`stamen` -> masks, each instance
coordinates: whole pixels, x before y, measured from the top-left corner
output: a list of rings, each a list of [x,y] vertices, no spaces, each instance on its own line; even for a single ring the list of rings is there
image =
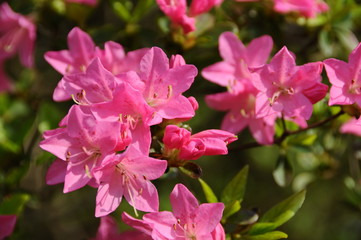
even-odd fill
[[[92,178],[91,173],[90,175],[90,170],[88,165],[85,165],[85,171],[86,175],[90,178]]]
[[[128,190],[128,194],[129,194],[131,200],[131,204],[133,207],[134,212],[137,218],[139,216],[137,211],[135,207],[135,202],[129,186],[129,184],[126,185],[128,186],[126,186]]]
[[[172,96],[173,92],[172,85],[168,85],[168,90],[167,99],[168,99]]]

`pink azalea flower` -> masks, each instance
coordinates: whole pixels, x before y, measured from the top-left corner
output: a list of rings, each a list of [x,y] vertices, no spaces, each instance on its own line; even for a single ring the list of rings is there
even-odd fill
[[[100,221],[100,225],[97,232],[96,237],[91,239],[92,240],[150,240],[153,238],[151,238],[145,234],[139,231],[129,231],[121,233],[118,232],[118,227],[116,221],[110,216],[104,216],[106,217],[101,217]]]
[[[82,4],[91,6],[95,6],[97,4],[97,0],[65,0],[66,2],[70,2]]]
[[[223,203],[207,203],[199,205],[197,200],[185,186],[181,184],[177,184],[170,195],[170,199],[173,211],[173,212],[164,211],[160,212],[147,213],[143,216],[143,220],[140,220],[133,218],[124,212],[122,216],[124,222],[136,229],[147,234],[156,240],[173,240],[189,239],[212,240],[223,240],[225,235],[222,227],[219,222],[221,220],[224,207]]]
[[[248,67],[257,67],[265,64],[272,49],[273,43],[271,36],[264,36],[254,39],[246,48],[236,35],[230,32],[223,32],[219,38],[219,51],[223,61],[211,65],[202,70],[202,75],[204,78],[221,86],[227,87],[231,89],[236,85],[241,85],[238,87],[240,91],[244,85],[249,85],[251,81],[251,76]]]
[[[274,10],[281,13],[297,12],[301,15],[308,18],[312,18],[316,17],[317,14],[320,13],[327,11],[329,8],[327,4],[321,0],[274,0]]]
[[[17,215],[0,215],[0,240],[4,239],[9,236],[11,235],[14,230],[16,222]]]
[[[361,108],[361,77],[360,73],[361,57],[361,44],[359,44],[351,53],[349,56],[349,63],[336,59],[328,59],[324,61],[324,63],[328,78],[332,85],[330,90],[330,94],[329,105],[350,105],[355,103]]]
[[[317,90],[314,94],[307,91],[307,94],[311,94],[311,97],[303,92],[317,85],[320,90],[323,97],[327,94],[327,86],[320,87],[321,83],[322,62],[309,63],[301,66],[296,66],[295,59],[285,46],[273,57],[273,58],[269,64],[254,69],[253,80],[254,86],[260,91],[257,95],[256,100],[256,118],[262,118],[267,117],[278,113],[282,113],[284,117],[288,118],[294,121],[302,127],[307,127],[307,121],[310,117],[313,109],[312,103],[317,99],[321,99]]]
[[[157,3],[162,11],[166,14],[175,25],[182,27],[185,34],[186,34],[195,30],[195,21],[196,21],[195,17],[208,11],[213,7],[221,4],[224,0],[192,0],[188,13],[187,6],[187,0],[176,0],[178,1],[170,0],[157,0]]]
[[[33,67],[33,54],[36,37],[36,27],[32,21],[26,17],[17,13],[13,12],[7,2],[5,2],[0,5],[0,59],[4,59],[12,56],[18,53],[22,64],[27,67]]]
[[[52,153],[60,159],[67,162],[66,174],[64,180],[64,193],[73,191],[82,187],[89,183],[92,178],[92,169],[99,164],[106,156],[114,154],[115,151],[123,150],[129,143],[129,141],[121,142],[120,133],[120,122],[114,122],[96,121],[92,115],[80,106],[74,105],[70,110],[67,119],[67,127],[48,131],[45,135],[45,139],[40,143],[40,147],[45,150]],[[52,179],[54,183],[58,183],[63,175],[62,172],[52,171],[48,173],[47,179]],[[58,163],[51,167],[61,170],[65,167]],[[115,134],[117,132],[120,134]]]
[[[68,44],[69,50],[53,51],[47,52],[44,56],[47,62],[55,68],[60,73],[64,75],[79,73],[84,73],[93,60],[97,57],[99,57],[100,61],[104,67],[114,75],[131,70],[137,71],[139,67],[139,61],[146,51],[146,49],[142,49],[130,52],[126,55],[122,46],[117,43],[109,41],[105,43],[105,50],[101,50],[95,46],[94,42],[88,34],[75,26],[68,34]],[[64,89],[64,81],[61,80],[54,92],[53,97],[55,101],[64,101],[70,99],[70,97]]]
[[[209,95],[206,96],[206,102],[210,107],[220,111],[228,111],[222,122],[221,129],[237,134],[238,133],[248,126],[254,138],[261,144],[272,144],[275,130],[274,126],[277,115],[275,114],[267,118],[256,118],[255,113],[255,106],[256,96],[258,92],[254,87],[250,86],[242,91],[236,91],[237,87],[235,85],[232,92],[227,92]]]
[[[234,134],[225,131],[219,130],[209,130],[203,131],[193,135],[187,130],[179,127],[175,125],[168,125],[165,129],[163,140],[164,146],[163,155],[171,160],[170,165],[172,165],[172,162],[176,162],[175,165],[177,165],[178,161],[183,162],[183,160],[194,160],[204,155],[223,155],[228,153],[227,144],[228,144],[238,139]]]
[[[94,170],[94,175],[99,183],[98,193],[96,199],[96,211],[95,216],[99,217],[107,215],[115,210],[119,205],[123,197],[136,209],[143,211],[152,212],[157,211],[159,206],[157,189],[155,187],[149,180],[153,180],[162,176],[167,167],[167,162],[163,160],[158,160],[143,154],[132,145],[131,144],[124,153],[107,157],[100,166]]]
[[[194,109],[191,103],[182,93],[189,89],[197,73],[197,69],[194,65],[183,64],[184,59],[182,60],[172,60],[170,65],[169,59],[161,48],[153,47],[145,54],[140,63],[140,70],[139,75],[141,83],[136,86],[134,85],[143,95],[146,102],[154,109],[155,113],[150,124],[152,125],[160,123],[164,119],[186,118],[190,118],[194,116]]]
[[[246,127],[249,126],[253,136],[260,144],[270,144],[273,142],[275,115],[267,119],[255,117],[255,97],[259,91],[252,86],[252,77],[248,67],[256,67],[265,64],[273,45],[272,40],[269,36],[265,36],[254,39],[246,48],[237,36],[230,32],[224,32],[219,39],[219,50],[223,60],[203,69],[202,76],[210,81],[228,88],[228,92],[219,93],[206,96],[206,102],[210,107],[220,111],[226,111],[228,112],[222,122],[221,129],[237,134]]]

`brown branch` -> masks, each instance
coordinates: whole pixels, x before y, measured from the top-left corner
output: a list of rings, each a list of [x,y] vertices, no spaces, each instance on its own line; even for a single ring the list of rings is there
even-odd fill
[[[310,125],[306,128],[300,129],[293,131],[289,131],[284,128],[285,131],[283,133],[280,137],[275,139],[273,144],[275,144],[280,145],[288,136],[296,134],[307,131],[307,130],[319,127],[337,118],[343,114],[344,114],[344,110],[340,110],[337,114],[330,116],[330,117],[323,120]],[[257,142],[249,142],[251,143],[246,143],[240,146],[232,148],[229,148],[229,151],[242,150],[258,147],[263,146],[265,146]]]

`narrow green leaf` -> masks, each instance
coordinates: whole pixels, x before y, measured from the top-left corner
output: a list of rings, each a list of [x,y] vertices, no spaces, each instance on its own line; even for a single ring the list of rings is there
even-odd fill
[[[115,13],[123,20],[127,22],[130,20],[131,16],[131,15],[128,10],[122,3],[118,2],[113,2],[112,6]]]
[[[233,201],[233,202],[226,205],[223,213],[222,221],[224,221],[229,217],[236,213],[237,212],[241,209],[241,206],[240,201],[237,200]]]
[[[245,240],[275,240],[288,238],[288,235],[286,233],[279,231],[272,231],[274,232],[270,232],[258,235],[246,236],[244,236],[240,239]]]
[[[305,199],[306,190],[300,192],[293,195],[275,206],[268,211],[261,217],[259,222],[252,226],[250,233],[253,234],[258,234],[273,230],[286,222],[293,217],[298,210],[302,205]]]
[[[30,195],[26,194],[15,194],[7,198],[6,197],[2,203],[1,202],[0,209],[0,214],[17,214],[17,215],[21,213],[23,209],[25,204],[30,200]]]
[[[248,173],[248,169],[249,169],[248,165],[247,165],[229,182],[223,191],[221,196],[221,200],[226,206],[233,202],[237,200],[240,204],[242,202],[246,186]]]
[[[216,196],[210,186],[204,181],[200,178],[198,178],[199,181],[201,185],[205,196],[208,203],[214,203],[218,202],[218,200]]]
[[[143,17],[146,15],[146,14],[151,8],[154,3],[154,1],[152,0],[140,0],[136,6],[134,10],[130,19],[130,22],[136,23],[137,22]]]

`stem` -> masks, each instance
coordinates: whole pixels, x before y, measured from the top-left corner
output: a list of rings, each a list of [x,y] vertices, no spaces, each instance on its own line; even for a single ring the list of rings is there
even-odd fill
[[[278,145],[282,143],[288,136],[300,133],[308,130],[311,129],[319,127],[337,118],[343,114],[344,114],[344,110],[340,110],[337,114],[330,116],[330,117],[323,120],[310,125],[306,128],[300,129],[293,131],[287,131],[285,123],[284,118],[280,119],[282,120],[282,124],[284,128],[284,132],[283,133],[280,137],[275,139],[273,144],[277,144]],[[242,145],[236,148],[229,148],[229,151],[239,150],[243,150],[258,147],[263,145],[257,142],[251,142]]]

